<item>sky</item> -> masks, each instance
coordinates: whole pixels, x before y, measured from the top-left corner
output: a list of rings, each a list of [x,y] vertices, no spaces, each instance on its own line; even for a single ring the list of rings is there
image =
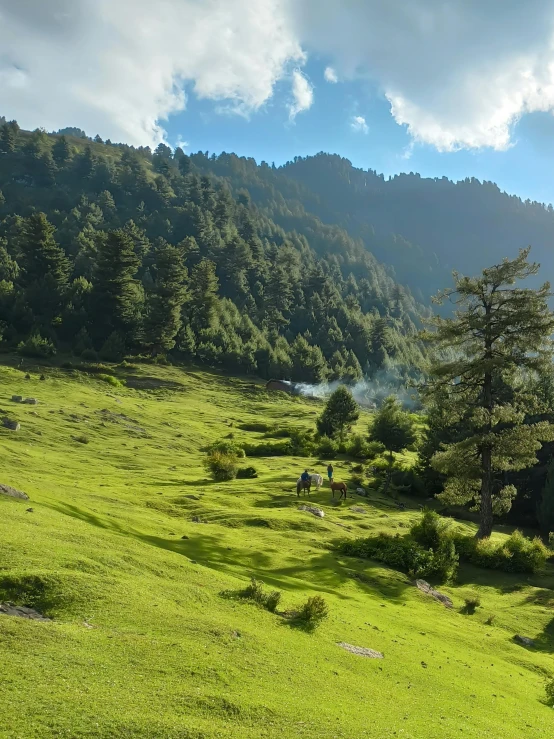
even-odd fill
[[[469,176],[495,181],[504,190],[541,202],[554,202],[554,0],[316,0],[133,0],[0,0],[0,113],[25,128],[55,130],[71,125],[112,140],[155,147],[162,140],[190,151],[232,152],[279,165],[295,156],[327,151],[347,157],[356,166],[390,175],[405,171],[457,180]]]

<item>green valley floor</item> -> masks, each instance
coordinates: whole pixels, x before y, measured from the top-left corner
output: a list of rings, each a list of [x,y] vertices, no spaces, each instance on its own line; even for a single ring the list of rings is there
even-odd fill
[[[0,735],[2,739],[76,738],[251,739],[262,737],[449,739],[453,737],[550,739],[554,734],[554,711],[545,704],[544,683],[554,675],[554,569],[539,576],[507,575],[462,567],[457,585],[441,588],[455,603],[451,611],[418,591],[406,576],[375,563],[343,557],[333,549],[338,540],[382,530],[404,532],[418,516],[420,500],[407,498],[404,512],[377,494],[335,504],[326,485],[310,497],[326,512],[323,519],[299,509],[294,485],[307,460],[288,457],[247,459],[258,469],[258,479],[217,483],[207,480],[202,449],[210,442],[229,436],[255,443],[263,434],[239,429],[241,425],[263,422],[313,427],[320,403],[267,392],[261,384],[197,370],[153,365],[125,365],[111,371],[126,384],[118,388],[90,374],[58,368],[17,367],[6,358],[0,369],[0,412],[22,423],[18,432],[0,428],[0,482],[28,493],[29,502],[0,495],[0,600],[30,605],[53,619],[44,623],[0,614]],[[312,634],[296,628],[286,619],[232,596],[254,576],[283,594],[282,609],[295,609],[313,595],[322,595],[329,605],[330,617]],[[383,652],[383,660],[366,659],[337,646],[342,642]],[[461,613],[465,595],[477,591],[482,603],[472,617]],[[335,478],[349,481],[349,463],[335,460]],[[512,641],[516,633],[536,639],[536,649],[525,648]],[[12,395],[38,398],[37,406],[12,403]],[[325,464],[313,458],[310,467],[324,474]],[[365,430],[370,416],[362,416],[358,430]]]

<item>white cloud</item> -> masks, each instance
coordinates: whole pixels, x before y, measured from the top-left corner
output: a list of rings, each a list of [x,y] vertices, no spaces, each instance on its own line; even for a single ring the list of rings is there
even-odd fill
[[[477,0],[411,0],[390,0],[386,3],[370,0],[303,0],[293,5],[296,32],[307,50],[330,57],[342,80],[362,77],[376,82],[391,104],[391,112],[397,122],[406,126],[414,140],[431,144],[443,152],[462,148],[491,147],[501,151],[511,146],[511,129],[520,117],[531,111],[554,111],[554,0],[528,0],[524,2],[500,2]]]
[[[324,73],[324,77],[325,81],[330,82],[328,83],[334,84],[338,83],[338,76],[336,72],[333,68],[329,66],[325,68]]]
[[[353,116],[350,123],[350,127],[356,132],[359,132],[365,134],[369,133],[369,128],[367,124],[366,119],[362,116]]]
[[[313,88],[306,76],[297,68],[292,75],[292,93],[293,97],[292,101],[289,105],[289,119],[293,121],[298,114],[307,110],[312,106],[313,100]]]
[[[69,0],[0,0],[0,113],[15,118],[27,129],[41,125],[50,130],[72,124],[104,138],[152,145],[163,137],[163,120],[185,107],[188,94],[215,101],[218,109],[248,114],[260,108],[272,95],[276,81],[288,78],[293,68],[302,66],[309,54],[322,56],[331,62],[323,75],[328,82],[360,78],[372,80],[388,99],[395,120],[406,127],[414,141],[428,143],[443,151],[487,146],[501,151],[511,145],[512,126],[525,114],[535,111],[554,111],[554,0],[488,0],[411,0],[267,0]],[[291,119],[313,103],[313,88],[299,69],[292,73],[293,101],[289,107]]]
[[[291,64],[303,63],[304,55],[291,27],[282,0],[216,0],[201,2],[193,0],[72,0],[0,0],[0,113],[17,119],[22,127],[33,128],[40,125],[50,130],[74,124],[91,133],[135,144],[156,144],[164,135],[160,123],[171,114],[184,108],[186,103],[185,83],[198,97],[221,101],[241,112],[257,110],[272,95],[274,84],[288,73]]]

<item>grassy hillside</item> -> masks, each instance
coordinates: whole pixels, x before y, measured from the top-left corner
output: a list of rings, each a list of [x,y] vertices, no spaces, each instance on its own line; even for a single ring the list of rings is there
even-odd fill
[[[462,567],[457,586],[443,588],[457,607],[451,611],[417,591],[405,576],[378,565],[337,555],[331,547],[338,539],[371,531],[405,529],[419,516],[413,500],[403,512],[378,496],[333,505],[326,487],[312,497],[326,511],[323,520],[300,510],[293,486],[306,460],[280,457],[249,460],[259,471],[259,479],[216,484],[206,480],[201,449],[209,442],[229,435],[254,442],[261,434],[239,430],[239,425],[263,421],[311,426],[320,408],[317,403],[268,392],[252,382],[202,372],[152,366],[120,367],[115,372],[127,385],[119,388],[81,372],[32,368],[30,381],[15,366],[0,366],[0,408],[21,422],[19,433],[0,428],[0,481],[29,493],[30,503],[0,496],[0,600],[32,605],[53,618],[49,624],[0,615],[2,686],[0,693],[0,735],[3,739],[57,737],[151,737],[188,739],[282,737],[344,738],[551,737],[553,711],[543,703],[545,679],[554,675],[554,571],[528,578]],[[317,593],[329,603],[330,616],[314,634],[295,628],[286,620],[233,596],[253,575],[283,592],[283,609],[293,609]],[[337,641],[384,652],[384,660],[369,660],[342,650]],[[459,613],[465,596],[477,590],[483,604],[472,617]],[[516,632],[538,639],[537,649],[524,649],[512,641]],[[39,398],[37,407],[11,404],[12,394]],[[336,479],[348,479],[348,463],[336,461]],[[312,467],[322,472],[325,466],[312,459]]]

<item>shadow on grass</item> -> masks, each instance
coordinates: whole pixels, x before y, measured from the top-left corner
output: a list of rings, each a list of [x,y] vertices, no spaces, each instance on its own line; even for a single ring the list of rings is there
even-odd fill
[[[349,599],[353,596],[340,590],[344,584],[354,582],[362,594],[368,595],[372,590],[394,600],[403,600],[402,593],[409,586],[398,578],[398,574],[391,571],[391,577],[385,585],[385,578],[376,577],[369,581],[354,580],[351,573],[352,563],[348,569],[334,551],[326,551],[308,556],[302,560],[297,556],[289,557],[290,563],[276,568],[273,558],[265,551],[223,546],[220,536],[203,533],[184,539],[166,538],[147,534],[125,527],[116,521],[102,518],[91,512],[68,503],[44,504],[56,511],[100,528],[189,558],[192,562],[235,577],[247,574],[261,580],[268,586],[287,591],[310,589],[322,593],[332,594],[342,599]],[[364,569],[371,568],[373,563],[363,562]],[[386,568],[378,567],[383,573]]]

